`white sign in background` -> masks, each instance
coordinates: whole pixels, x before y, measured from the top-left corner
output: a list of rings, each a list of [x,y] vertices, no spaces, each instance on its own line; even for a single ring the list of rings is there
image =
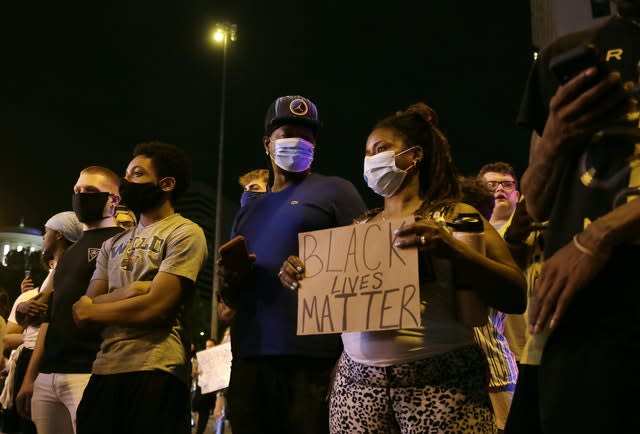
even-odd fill
[[[231,351],[231,343],[227,342],[205,350],[196,353],[199,369],[201,373],[198,380],[198,384],[203,394],[227,388],[229,384],[232,358]]]

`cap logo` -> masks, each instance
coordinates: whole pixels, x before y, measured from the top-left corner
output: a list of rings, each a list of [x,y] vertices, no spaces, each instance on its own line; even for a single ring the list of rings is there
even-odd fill
[[[303,116],[307,114],[309,110],[307,103],[304,100],[300,99],[295,99],[290,103],[289,108],[289,110],[294,114],[298,116]]]

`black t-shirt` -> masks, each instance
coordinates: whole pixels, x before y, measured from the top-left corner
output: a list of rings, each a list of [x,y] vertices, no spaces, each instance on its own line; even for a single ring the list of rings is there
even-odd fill
[[[599,140],[589,140],[570,163],[566,166],[556,194],[549,219],[550,223],[545,242],[545,257],[549,258],[560,248],[570,242],[574,235],[582,231],[593,221],[626,202],[630,170],[629,160],[634,152],[634,141],[611,135]],[[637,64],[640,56],[640,27],[630,21],[614,16],[600,25],[562,37],[542,50],[530,73],[518,118],[518,124],[530,127],[542,136],[548,113],[549,103],[558,86],[558,82],[548,68],[550,60],[556,55],[581,45],[593,44],[604,54],[610,69],[620,71],[623,80],[638,80]],[[580,291],[563,321],[568,323],[572,318],[582,322],[624,317],[623,311],[627,310],[631,317],[637,317],[640,293],[637,289],[637,276],[634,271],[640,252],[638,244],[624,244],[615,248],[606,267],[587,287]],[[602,290],[611,290],[616,292],[615,296],[603,296]],[[637,126],[637,123],[617,125]]]
[[[122,231],[121,227],[110,227],[85,231],[81,239],[67,249],[58,262],[54,278],[54,290],[50,299],[47,322],[49,322],[44,349],[39,371],[45,373],[90,373],[92,365],[101,342],[100,331],[92,328],[78,328],[73,321],[72,306],[87,290],[96,265],[96,258],[104,241]]]
[[[540,51],[539,55],[531,68],[524,92],[517,120],[518,125],[529,127],[541,135],[549,113],[548,109],[549,103],[559,84],[553,73],[549,69],[550,62],[555,56],[577,47],[592,44],[596,46],[605,59],[609,68],[620,72],[624,81],[632,80],[637,82],[638,76],[637,64],[640,51],[640,27],[628,20],[617,17],[613,17],[595,26],[591,27],[559,38]]]

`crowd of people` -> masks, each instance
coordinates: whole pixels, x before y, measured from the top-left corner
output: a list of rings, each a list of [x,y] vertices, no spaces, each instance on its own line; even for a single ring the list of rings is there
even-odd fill
[[[179,146],[156,141],[137,143],[122,178],[106,167],[90,166],[81,170],[73,189],[72,211],[57,212],[45,224],[42,264],[50,272],[37,289],[28,275],[2,329],[6,377],[1,395],[3,433],[77,434],[204,433],[212,414],[219,434],[230,428],[235,434],[468,433],[534,434],[640,432],[632,401],[620,398],[639,389],[634,363],[640,352],[638,317],[640,302],[633,272],[640,236],[640,157],[637,102],[640,29],[640,0],[616,0],[618,14],[597,26],[563,36],[542,49],[530,72],[517,121],[531,132],[529,164],[520,180],[509,162],[482,162],[474,176],[460,176],[435,109],[420,100],[375,122],[363,142],[361,172],[368,187],[382,199],[382,207],[368,208],[355,185],[340,176],[316,173],[313,163],[322,124],[317,104],[302,95],[279,96],[267,107],[262,144],[268,167],[251,170],[237,178],[243,190],[229,239],[238,238],[247,251],[240,256],[217,256],[220,291],[216,296],[219,317],[228,327],[232,358],[228,387],[203,393],[199,385],[202,372],[191,341],[189,311],[196,281],[208,254],[204,231],[174,210],[175,201],[189,188],[190,160]],[[382,224],[406,219],[393,235],[393,249],[416,251],[419,301],[419,326],[308,335],[298,334],[298,303],[305,286],[307,266],[300,254],[299,233],[349,226]],[[581,46],[595,46],[603,62],[579,67],[572,76],[557,77],[550,66],[559,56]],[[454,232],[460,218],[473,223],[482,248]],[[215,347],[216,337],[207,341],[207,348]]]

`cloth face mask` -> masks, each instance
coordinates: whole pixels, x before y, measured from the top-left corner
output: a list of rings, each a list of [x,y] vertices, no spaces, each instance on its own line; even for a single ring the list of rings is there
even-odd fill
[[[151,183],[132,183],[121,177],[120,184],[120,192],[123,204],[124,204],[136,214],[145,212],[153,208],[159,204],[162,198],[163,191],[158,185]]]
[[[107,192],[93,192],[89,193],[85,192],[80,192],[78,193],[74,193],[72,199],[72,208],[80,222],[93,222],[101,220],[104,218],[104,209],[110,194]]]

